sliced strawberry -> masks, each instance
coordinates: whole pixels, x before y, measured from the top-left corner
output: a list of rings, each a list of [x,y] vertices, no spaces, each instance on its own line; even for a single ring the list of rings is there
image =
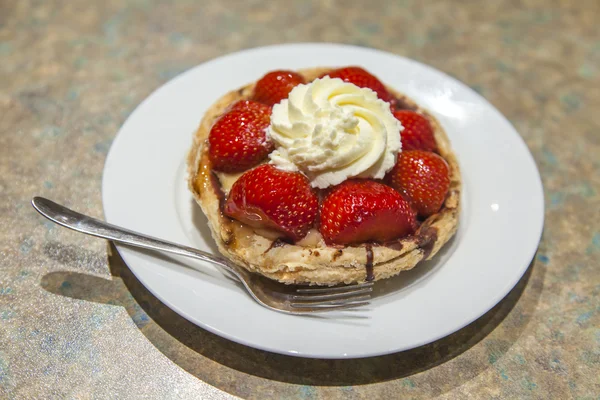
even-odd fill
[[[427,217],[439,211],[446,197],[449,187],[450,182],[448,165],[444,159],[435,153],[417,150],[411,151],[404,151],[399,155],[398,160],[395,166],[388,174],[388,176],[391,186],[401,192],[406,194],[410,199],[411,203],[420,217]]]
[[[257,228],[266,228],[276,230],[295,242],[305,236],[315,220],[318,212],[318,201],[316,193],[311,189],[308,179],[300,173],[283,171],[278,169],[271,165],[264,164],[246,172],[235,182],[230,191],[224,209],[225,214],[244,223]]]
[[[269,73],[262,77],[256,84],[253,95],[253,99],[257,101],[271,106],[280,102],[281,100],[286,99],[293,88],[298,85],[304,83],[304,78],[296,72],[284,70],[277,70]]]
[[[397,191],[386,185],[370,180],[348,180],[334,188],[325,198],[321,206],[320,231],[327,244],[348,244],[372,241],[383,242],[405,236],[414,232],[416,228],[416,214],[409,204]]]
[[[339,78],[346,82],[350,82],[359,87],[368,88],[376,92],[378,97],[386,102],[393,103],[393,96],[390,94],[381,81],[361,67],[351,66],[334,70],[323,75],[328,75],[332,78]]]
[[[393,112],[393,114],[402,124],[404,128],[401,134],[402,148],[403,151],[416,150],[433,151],[433,152],[437,151],[437,147],[432,128],[427,118],[416,112],[408,110],[398,110]]]
[[[274,147],[271,141],[266,137],[266,129],[269,125],[270,121],[271,107],[252,101],[240,101],[235,104],[232,109],[217,120],[209,132],[209,158],[215,170],[226,172],[240,172],[256,165],[266,158]]]

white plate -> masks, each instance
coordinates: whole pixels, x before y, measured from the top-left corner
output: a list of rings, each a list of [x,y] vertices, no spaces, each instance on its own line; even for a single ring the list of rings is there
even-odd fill
[[[198,66],[180,75],[157,90],[138,106],[118,133],[106,161],[103,180],[103,201],[106,218],[109,222],[152,235],[214,252],[215,248],[206,225],[206,220],[188,192],[186,185],[185,158],[195,130],[205,110],[223,94],[257,79],[270,70],[284,68],[292,69],[320,66],[361,65],[435,114],[447,131],[460,163],[464,185],[463,204],[458,234],[435,259],[395,278],[376,283],[376,296],[367,310],[315,317],[290,316],[268,310],[258,305],[238,286],[213,267],[193,260],[153,254],[117,246],[127,264],[143,284],[164,303],[195,324],[236,342],[277,353],[317,358],[348,358],[374,356],[410,349],[449,335],[486,313],[509,292],[525,272],[537,248],[543,225],[543,191],[537,168],[524,142],[508,121],[482,97],[460,82],[426,65],[382,51],[334,44],[295,44],[253,49],[225,56]]]

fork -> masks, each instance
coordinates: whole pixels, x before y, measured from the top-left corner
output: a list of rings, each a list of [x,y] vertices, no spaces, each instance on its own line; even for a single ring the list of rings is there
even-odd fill
[[[258,274],[252,273],[225,258],[213,255],[194,248],[166,241],[119,227],[74,211],[43,197],[33,197],[32,202],[33,207],[43,216],[60,225],[79,232],[125,244],[153,250],[160,250],[209,262],[221,268],[237,277],[254,300],[263,306],[276,311],[296,315],[303,315],[323,312],[344,310],[367,305],[372,291],[373,282],[331,287],[318,287],[287,285],[262,277]]]

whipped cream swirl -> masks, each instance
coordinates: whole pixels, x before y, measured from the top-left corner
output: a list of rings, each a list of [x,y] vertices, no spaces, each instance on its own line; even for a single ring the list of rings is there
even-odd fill
[[[309,83],[296,86],[285,100],[274,106],[267,132],[276,145],[276,149],[270,155],[270,162],[280,169],[291,171],[300,171],[308,177],[313,187],[324,188],[338,184],[349,178],[356,177],[381,179],[394,165],[401,149],[400,132],[404,129],[399,121],[391,113],[389,104],[378,98],[375,92],[367,88],[361,88],[337,78],[327,76]]]

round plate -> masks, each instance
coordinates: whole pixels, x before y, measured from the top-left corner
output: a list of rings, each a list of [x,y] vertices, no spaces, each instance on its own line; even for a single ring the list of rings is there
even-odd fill
[[[506,119],[483,98],[462,83],[426,65],[382,51],[350,46],[329,44],[294,44],[253,49],[225,56],[200,65],[180,75],[157,90],[139,105],[118,132],[106,161],[103,179],[103,202],[107,222],[216,253],[205,218],[187,190],[185,160],[195,131],[206,109],[223,94],[256,80],[270,70],[330,66],[361,65],[389,85],[406,94],[435,115],[447,131],[459,161],[464,185],[462,208],[458,233],[433,260],[391,279],[376,283],[374,300],[367,309],[310,317],[284,315],[259,306],[247,293],[213,266],[193,260],[117,246],[123,259],[141,282],[159,299],[188,320],[210,331],[239,343],[282,354],[321,358],[351,358],[381,355],[414,348],[451,334],[484,314],[503,298],[524,274],[537,248],[543,225],[543,193],[540,177],[532,157],[520,136]]]

